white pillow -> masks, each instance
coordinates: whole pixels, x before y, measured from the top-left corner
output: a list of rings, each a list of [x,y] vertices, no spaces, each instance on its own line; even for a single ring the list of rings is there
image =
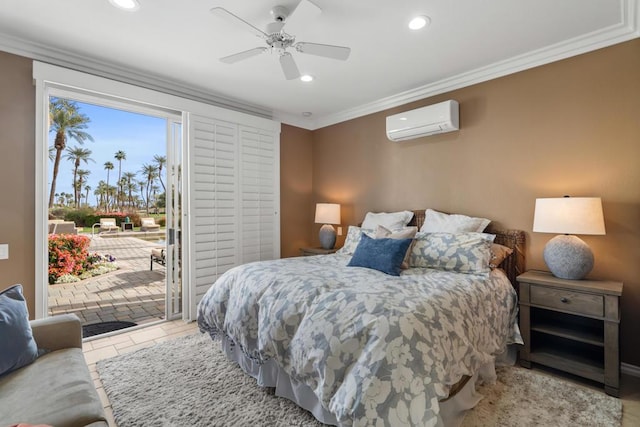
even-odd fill
[[[382,226],[389,230],[393,231],[404,228],[411,220],[413,216],[413,212],[409,211],[399,211],[401,212],[385,213],[376,213],[368,212],[365,217],[361,227],[364,229],[376,230],[378,226]]]
[[[420,231],[432,233],[437,232],[455,233],[472,232],[483,232],[486,227],[490,223],[490,219],[472,217],[456,214],[447,214],[429,209],[427,209],[425,213],[425,219]]]

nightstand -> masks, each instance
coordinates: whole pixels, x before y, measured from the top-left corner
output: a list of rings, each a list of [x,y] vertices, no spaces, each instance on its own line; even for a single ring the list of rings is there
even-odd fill
[[[520,364],[530,369],[532,362],[547,366],[602,383],[606,393],[617,397],[619,393],[619,331],[620,315],[619,302],[623,286],[622,282],[590,280],[567,280],[554,277],[550,272],[529,271],[518,276],[520,299],[520,328],[525,345],[520,351]]]
[[[323,255],[335,253],[339,248],[328,249],[320,248],[302,247],[304,248],[300,248],[301,255],[304,256]]]

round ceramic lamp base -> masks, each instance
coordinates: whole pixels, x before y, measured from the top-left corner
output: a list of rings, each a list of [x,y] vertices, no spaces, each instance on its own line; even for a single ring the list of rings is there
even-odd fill
[[[319,235],[320,244],[323,249],[331,249],[334,247],[336,240],[336,231],[332,225],[326,224],[320,228]]]
[[[588,245],[581,239],[573,235],[558,235],[549,241],[546,245],[543,252],[544,260],[553,275],[559,278],[573,280],[578,280],[583,278],[592,270],[594,263],[594,257],[592,252]]]

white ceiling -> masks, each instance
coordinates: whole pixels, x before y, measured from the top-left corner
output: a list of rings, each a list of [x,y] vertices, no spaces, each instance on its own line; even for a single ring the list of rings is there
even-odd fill
[[[271,22],[270,11],[277,3],[294,9],[300,0],[139,0],[141,7],[136,13],[117,10],[106,0],[1,0],[0,5],[0,49],[45,61],[112,76],[151,87],[165,87],[175,92],[196,95],[259,114],[272,116],[284,122],[311,129],[320,127],[634,38],[639,36],[640,0],[342,0],[311,0],[323,10],[315,19],[295,16],[284,28],[300,41],[348,46],[352,49],[350,58],[345,62],[293,52],[300,72],[314,75],[317,79],[310,84],[284,78],[276,54],[263,54],[232,65],[221,63],[218,58],[265,44],[262,40],[211,14],[210,8],[221,6],[261,29]],[[431,17],[431,25],[418,32],[407,29],[407,21],[417,13]],[[312,112],[311,118],[302,117],[302,112]]]

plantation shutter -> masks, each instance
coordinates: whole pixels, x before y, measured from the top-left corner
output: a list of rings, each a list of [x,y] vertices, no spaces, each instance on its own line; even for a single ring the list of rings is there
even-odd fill
[[[238,198],[237,193],[238,174],[237,157],[237,125],[197,115],[190,115],[189,124],[190,135],[191,199],[191,279],[195,284],[196,304],[219,276],[232,267],[238,264],[237,252],[238,248],[237,233],[238,224],[237,215]]]
[[[279,195],[279,137],[275,132],[246,126],[240,126],[240,167],[241,173],[240,188],[241,249],[243,263],[279,258],[280,254]]]

